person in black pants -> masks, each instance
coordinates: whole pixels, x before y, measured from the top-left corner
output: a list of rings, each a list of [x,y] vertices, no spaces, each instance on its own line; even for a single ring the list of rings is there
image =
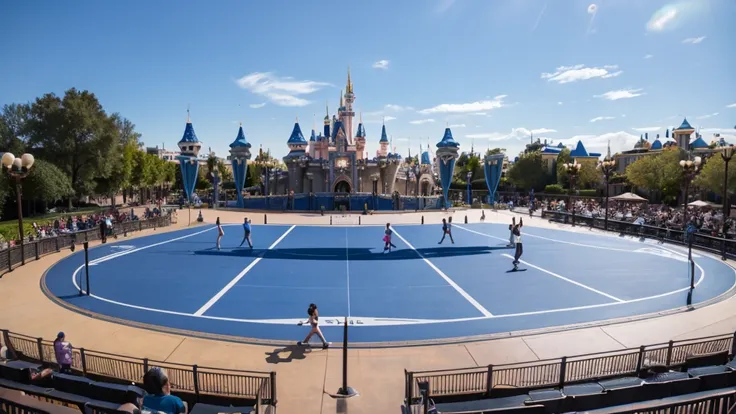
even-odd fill
[[[100,227],[101,237],[102,243],[106,243],[107,239],[106,240],[107,234],[107,224],[105,219],[104,216],[100,222]]]
[[[523,253],[523,247],[521,237],[521,229],[523,225],[523,218],[520,217],[519,223],[516,225],[515,220],[512,221],[513,225],[512,232],[513,237],[515,246],[515,252],[513,264],[514,266],[514,270],[518,270],[519,260]]]

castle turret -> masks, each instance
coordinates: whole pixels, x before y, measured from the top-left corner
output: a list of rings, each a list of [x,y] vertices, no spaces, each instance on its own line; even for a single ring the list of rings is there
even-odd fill
[[[379,141],[380,148],[377,152],[377,157],[387,157],[389,152],[389,141],[387,135],[385,125],[385,121],[382,127],[381,137]]]
[[[302,133],[298,120],[295,123],[291,134],[287,142],[290,152],[285,158],[289,158],[298,157],[304,155],[306,148],[308,144]]]
[[[331,132],[330,131],[330,125],[331,125],[328,105],[326,105],[326,114],[324,118],[324,125],[323,136],[328,137],[330,137]]]
[[[234,180],[235,181],[237,198],[236,207],[240,208],[244,208],[244,200],[242,194],[242,190],[244,186],[247,172],[247,163],[251,156],[250,150],[251,144],[247,141],[241,124],[239,128],[238,133],[235,140],[230,144],[231,162]]]
[[[350,74],[350,70],[348,67],[347,82],[344,97],[344,107],[341,118],[348,140],[348,144],[353,145],[353,135],[352,122],[355,115],[353,108],[353,104],[356,98],[353,91],[353,86]]]
[[[181,139],[178,143],[179,148],[182,155],[192,156],[197,157],[201,149],[201,143],[198,139],[193,128],[189,114],[189,111],[187,111],[187,120],[184,133]]]
[[[366,135],[364,127],[362,121],[362,114],[359,122],[355,138],[356,150],[356,159],[363,159],[366,142]]]
[[[184,190],[187,199],[191,204],[195,185],[198,177],[199,164],[197,158],[201,148],[201,143],[198,139],[193,128],[189,114],[189,110],[187,110],[187,120],[184,133],[178,144],[180,150],[180,154],[177,158],[179,162]]]
[[[682,123],[679,127],[673,130],[673,137],[679,147],[685,151],[689,150],[690,144],[690,136],[696,131],[689,123],[685,117]]]
[[[436,153],[437,157],[444,200],[445,209],[449,207],[448,194],[454,170],[455,163],[458,156],[458,151],[459,145],[454,139],[451,132],[451,130],[448,126],[445,130],[443,137],[436,145],[438,149]]]

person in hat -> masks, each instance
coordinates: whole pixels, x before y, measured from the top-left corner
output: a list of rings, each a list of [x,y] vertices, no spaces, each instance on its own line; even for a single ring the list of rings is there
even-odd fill
[[[56,339],[54,340],[53,345],[56,359],[58,364],[60,368],[59,373],[71,373],[71,368],[73,360],[72,355],[72,345],[68,342],[66,340],[64,332],[59,332]]]

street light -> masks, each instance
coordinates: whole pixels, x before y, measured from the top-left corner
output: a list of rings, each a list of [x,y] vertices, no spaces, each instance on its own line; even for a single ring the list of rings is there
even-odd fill
[[[726,233],[727,229],[726,220],[730,215],[730,202],[728,196],[728,192],[727,188],[728,184],[728,165],[734,154],[734,149],[733,145],[723,146],[721,150],[721,156],[725,164],[724,173],[723,196],[723,225],[722,230],[724,241],[723,239],[722,254],[722,260],[726,260]]]
[[[695,230],[694,225],[690,222],[690,218],[688,212],[688,197],[689,187],[692,181],[697,175],[702,161],[700,157],[694,157],[694,160],[682,160],[678,163],[683,169],[683,179],[685,187],[684,200],[685,223],[687,224],[688,252],[688,258],[690,265],[691,289],[694,289],[694,270],[695,266],[692,257],[692,246]]]
[[[579,173],[581,168],[581,164],[579,164],[575,161],[569,163],[564,163],[563,165],[568,175],[570,183],[570,202],[572,210],[572,225],[575,226],[575,208],[574,201],[572,197],[574,190],[575,182],[576,178]]]
[[[472,194],[471,187],[472,171],[468,171],[467,174],[467,202],[468,206],[472,206]]]
[[[35,161],[33,155],[27,153],[23,154],[20,158],[16,158],[12,153],[7,152],[2,155],[1,161],[4,168],[10,177],[14,178],[15,182],[17,200],[18,227],[21,253],[21,264],[25,265],[24,242],[24,238],[21,195],[22,193],[21,180],[28,175]]]
[[[614,160],[607,157],[598,165],[604,175],[605,183],[605,211],[604,226],[604,230],[608,231],[608,220],[609,198],[609,184],[610,176],[615,169],[615,160]]]

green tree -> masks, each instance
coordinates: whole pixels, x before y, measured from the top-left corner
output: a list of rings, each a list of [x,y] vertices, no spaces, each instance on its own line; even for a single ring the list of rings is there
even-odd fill
[[[700,173],[695,179],[694,184],[699,188],[716,193],[723,197],[723,187],[725,171],[725,163],[720,154],[717,154],[707,159]],[[729,163],[728,180],[728,192],[732,193],[736,191],[736,165]]]
[[[66,198],[74,194],[74,192],[71,181],[67,175],[57,167],[49,162],[40,159],[36,160],[29,174],[22,182],[23,188],[23,198],[43,202],[46,207],[49,204]]]
[[[18,156],[26,151],[26,144],[28,137],[28,120],[30,116],[30,105],[26,104],[12,104],[3,106],[0,116],[0,152],[10,152]]]
[[[535,152],[522,154],[516,162],[511,165],[507,172],[507,177],[509,181],[518,187],[528,190],[535,189],[540,190],[545,186],[547,177],[546,170],[542,164],[541,152]]]
[[[659,154],[652,156],[642,157],[630,165],[626,169],[626,176],[628,180],[633,186],[646,189],[653,193],[658,194],[662,197],[664,201],[671,201],[675,199],[681,190],[682,182],[682,169],[679,165],[680,157],[680,153],[678,149],[666,150]]]
[[[486,150],[485,155],[486,156],[498,154],[507,152],[506,151],[506,149],[502,148],[494,148],[490,149],[490,148]]]
[[[60,98],[53,94],[47,94],[39,98],[31,105],[28,124],[29,143],[35,150],[39,157],[50,161],[70,177],[77,198],[91,194],[96,186],[95,177],[108,177],[112,170],[111,155],[114,151],[119,140],[119,133],[112,118],[107,115],[94,94],[72,88],[65,92],[64,98]]]

